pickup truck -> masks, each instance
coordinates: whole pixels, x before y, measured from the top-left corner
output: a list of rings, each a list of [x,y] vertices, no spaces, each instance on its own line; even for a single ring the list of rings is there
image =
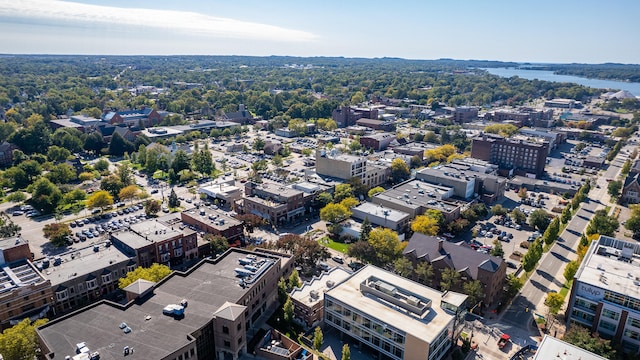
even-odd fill
[[[505,347],[510,340],[510,336],[506,334],[502,334],[499,340],[498,341],[498,348],[502,349],[503,348]]]

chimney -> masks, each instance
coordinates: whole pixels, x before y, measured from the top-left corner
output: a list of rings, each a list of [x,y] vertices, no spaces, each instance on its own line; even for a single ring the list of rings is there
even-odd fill
[[[440,239],[438,243],[438,248],[439,252],[442,252],[443,250],[443,246],[444,240]]]

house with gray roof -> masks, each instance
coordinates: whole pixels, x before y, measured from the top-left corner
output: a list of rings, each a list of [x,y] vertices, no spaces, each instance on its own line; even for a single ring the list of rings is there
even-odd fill
[[[409,241],[403,253],[414,265],[424,261],[434,268],[434,275],[430,285],[437,288],[442,278],[442,273],[446,268],[455,269],[461,276],[460,283],[451,290],[460,291],[463,283],[478,280],[483,286],[484,298],[482,299],[485,306],[490,306],[499,300],[506,277],[506,262],[500,258],[476,251],[466,246],[448,242],[440,238],[419,233],[415,233]]]

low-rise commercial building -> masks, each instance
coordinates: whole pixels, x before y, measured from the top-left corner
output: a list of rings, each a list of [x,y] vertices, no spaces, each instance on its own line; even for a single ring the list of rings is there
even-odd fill
[[[198,245],[196,232],[187,228],[180,229],[179,224],[168,225],[161,222],[157,220],[149,220],[130,225],[128,229],[122,230],[117,232],[111,233],[110,239],[113,244],[129,256],[135,256],[138,266],[147,267],[154,263],[164,264],[168,266],[175,266],[181,264],[185,260],[190,260],[198,258]]]
[[[443,359],[451,345],[451,333],[456,322],[461,321],[455,317],[463,313],[467,296],[450,291],[443,293],[371,265],[368,265],[324,293],[324,325],[339,331],[350,342],[368,347],[385,359],[403,360],[423,359],[436,360]]]
[[[53,299],[51,284],[30,261],[26,259],[22,259],[9,263],[2,262],[0,270],[0,329],[4,330],[16,324],[26,318],[33,320],[46,317],[52,311]]]
[[[391,171],[390,167],[376,162],[370,161],[364,156],[358,156],[347,154],[343,154],[336,150],[327,151],[323,149],[316,149],[316,173],[322,176],[326,176],[343,180],[347,180],[354,177],[360,178],[365,185],[370,188],[386,183],[389,178]]]
[[[44,357],[57,359],[75,355],[81,342],[91,353],[98,352],[101,360],[121,359],[127,352],[135,358],[168,360],[189,359],[237,359],[248,352],[247,345],[259,328],[259,324],[271,314],[277,305],[277,281],[291,271],[290,258],[261,252],[251,252],[233,249],[214,259],[203,260],[187,273],[175,272],[154,287],[142,282],[133,292],[139,293],[136,298],[124,305],[103,301],[48,323],[36,330]]]
[[[187,209],[180,214],[182,222],[195,227],[197,231],[202,231],[206,233],[225,237],[230,245],[235,246],[240,246],[244,228],[242,222],[228,215],[228,212],[202,205],[198,208]]]
[[[126,254],[112,245],[110,241],[93,244],[81,249],[76,249],[56,256],[48,268],[43,269],[44,277],[50,281],[53,291],[55,306],[55,313],[59,315],[89,304],[101,299],[106,295],[118,289],[118,282],[120,278],[125,277],[127,273],[134,270],[137,266],[135,257]],[[40,267],[42,262],[37,263]]]
[[[400,234],[402,234],[408,230],[409,226],[410,215],[404,212],[385,207],[382,205],[376,204],[369,202],[364,202],[352,208],[352,217],[363,221],[367,218],[372,225],[388,228]]]
[[[301,218],[305,214],[304,199],[304,192],[281,184],[269,183],[257,183],[250,181],[245,184],[245,196],[243,200],[243,212],[256,215],[274,224],[294,221]]]
[[[545,334],[542,340],[539,344],[532,360],[547,360],[551,359],[574,360],[606,360],[606,358],[595,354],[589,351],[572,344],[566,342],[552,336]]]
[[[387,148],[392,141],[396,139],[396,135],[389,133],[375,133],[370,135],[361,136],[359,140],[361,145],[367,149],[372,149],[375,151],[381,151]]]
[[[598,240],[592,241],[575,276],[566,312],[569,326],[584,326],[604,338],[611,339],[616,343],[620,344],[625,352],[636,354],[640,352],[640,278],[639,274],[640,264],[640,244],[617,239],[601,235]]]
[[[460,216],[461,208],[461,203],[451,200],[455,190],[451,187],[427,183],[423,180],[418,180],[414,179],[400,184],[390,189],[376,195],[371,198],[372,202],[401,212],[409,214],[410,219],[423,214],[429,209],[439,210],[447,221],[453,221]]]
[[[437,167],[431,168],[427,167],[416,172],[416,179],[423,180],[429,183],[441,185],[453,188],[453,196],[468,200],[474,198],[476,193],[476,178],[456,169],[447,167]]]

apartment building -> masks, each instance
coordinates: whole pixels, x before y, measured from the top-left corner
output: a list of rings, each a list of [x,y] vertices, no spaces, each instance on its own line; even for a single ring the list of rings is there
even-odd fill
[[[490,162],[497,165],[503,170],[514,173],[517,175],[530,175],[538,178],[543,174],[546,163],[546,159],[549,152],[549,142],[532,143],[524,140],[511,140],[498,135],[485,133],[472,139],[472,144],[471,157]]]
[[[640,244],[604,236],[600,236],[599,240],[593,240],[581,264],[574,277],[574,281],[567,307],[566,315],[569,326],[584,326],[604,338],[611,339],[622,347],[625,352],[635,354],[640,353],[640,276],[638,275],[640,267]]]
[[[538,110],[526,107],[523,107],[515,109],[505,109],[497,110],[492,113],[488,113],[484,116],[496,122],[514,121],[519,123],[523,126],[549,127],[553,122],[553,117],[554,113],[552,109],[542,110]]]
[[[351,126],[356,124],[356,121],[363,118],[368,119],[378,119],[378,109],[374,108],[359,108],[347,106],[341,106],[343,107],[333,110],[332,114],[332,118],[337,124],[340,128]]]
[[[250,181],[245,184],[245,196],[243,200],[243,212],[253,214],[261,217],[274,224],[294,221],[301,218],[305,213],[305,209],[304,192],[291,187],[276,183],[257,183]]]
[[[458,124],[462,124],[473,121],[478,118],[478,108],[474,107],[466,106],[461,106],[453,108],[445,108],[446,112],[450,114],[454,123]]]
[[[390,167],[381,163],[373,161],[368,161],[366,157],[340,153],[336,150],[327,151],[323,149],[316,149],[316,174],[344,180],[354,177],[362,178],[362,182],[369,187],[374,187],[386,183],[390,176],[391,171]]]
[[[432,284],[435,288],[440,284],[442,271],[447,268],[457,270],[461,275],[462,283],[478,280],[483,286],[484,297],[482,300],[485,306],[490,306],[499,301],[506,277],[506,264],[503,259],[479,252],[467,247],[444,241],[440,238],[419,233],[414,233],[404,251],[404,256],[416,266],[419,262],[427,262],[435,269]],[[462,291],[462,284],[454,290]]]
[[[171,225],[162,223],[157,219],[153,219],[130,225],[128,229],[122,230],[111,234],[110,239],[113,244],[129,256],[135,256],[138,266],[147,267],[154,263],[159,263],[172,267],[180,264],[185,260],[191,260],[199,257],[198,248],[197,236],[196,232],[186,227],[181,228],[176,221]]]
[[[294,288],[289,294],[294,306],[294,311],[296,319],[310,328],[315,326],[323,320],[324,293],[350,276],[351,272],[339,267],[334,267],[328,271],[324,271],[319,275],[314,276],[312,279],[306,281],[299,287]]]
[[[26,318],[37,319],[46,317],[52,310],[53,305],[51,284],[29,260],[25,259],[21,259],[10,263],[0,262],[0,330],[6,329],[16,324]]]
[[[136,258],[128,255],[115,247],[108,240],[79,249],[75,249],[58,255],[54,258],[53,263],[43,270],[43,276],[50,281],[54,297],[55,314],[59,315],[100,300],[105,295],[109,294],[118,289],[118,282],[120,278],[125,277],[128,272],[133,271],[137,267]]]
[[[368,265],[324,293],[324,325],[341,332],[344,340],[364,346],[379,354],[379,359],[409,360],[418,359],[438,360],[444,358],[451,345],[451,335],[456,317],[462,315],[467,296],[453,292],[440,292],[374,266]]]
[[[101,359],[116,359],[128,354],[127,358],[170,360],[203,359],[225,359],[236,360],[253,350],[246,347],[258,332],[260,324],[271,315],[277,305],[277,283],[280,277],[286,277],[293,267],[289,256],[232,249],[215,259],[205,259],[187,272],[174,272],[158,284],[139,283],[127,289],[135,299],[123,305],[107,301],[102,301],[50,322],[36,329],[43,355],[47,358],[63,359],[67,356],[76,356],[80,344],[91,353],[98,353]]]

